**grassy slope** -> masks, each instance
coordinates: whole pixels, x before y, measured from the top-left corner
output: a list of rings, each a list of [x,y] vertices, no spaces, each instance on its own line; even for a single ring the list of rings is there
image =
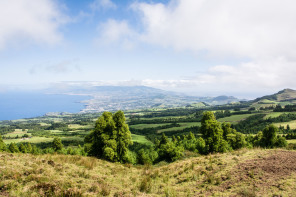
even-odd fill
[[[234,124],[238,123],[238,122],[247,118],[250,116],[255,115],[253,114],[243,114],[239,115],[235,115],[228,117],[218,119],[218,121],[223,122],[228,122]]]
[[[161,126],[170,125],[166,123],[162,123],[164,124],[143,124],[131,125],[128,127],[132,128],[137,129],[152,128]]]
[[[1,173],[0,180],[0,196],[94,196],[115,196],[155,196],[265,196],[293,196],[296,189],[296,168],[291,165],[296,159],[296,151],[274,150],[264,150],[260,149],[248,150],[245,149],[229,153],[189,158],[169,164],[164,164],[160,166],[135,166],[112,163],[88,157],[56,155],[47,155],[35,156],[27,154],[18,154],[0,153],[0,169]],[[285,159],[284,163],[281,161]]]
[[[284,128],[288,127],[286,126],[289,125],[291,129],[296,129],[296,120],[294,120],[289,122],[274,123],[275,126],[279,127],[280,126],[284,126]]]
[[[141,143],[139,144],[153,145],[153,143],[151,141],[147,140],[145,136],[141,135],[131,134],[132,140],[134,142]]]
[[[158,133],[166,132],[175,131],[184,130],[182,129],[189,128],[195,126],[201,126],[201,123],[199,122],[189,122],[187,123],[177,123],[181,126],[179,127],[175,127],[164,129],[159,130]]]

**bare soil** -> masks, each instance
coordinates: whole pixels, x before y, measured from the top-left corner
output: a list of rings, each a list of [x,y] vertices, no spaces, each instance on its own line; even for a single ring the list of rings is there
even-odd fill
[[[281,189],[282,180],[285,180],[295,173],[296,173],[296,152],[292,151],[278,150],[274,150],[276,151],[271,151],[269,156],[265,157],[260,156],[256,159],[247,160],[243,162],[239,162],[236,167],[234,167],[231,173],[231,180],[227,181],[222,184],[223,190],[229,190],[233,187],[242,184],[240,185],[250,186],[252,191],[247,196],[251,196],[252,192],[256,196],[260,195],[255,191],[263,192],[273,187]],[[244,196],[246,195],[237,195],[240,196]]]

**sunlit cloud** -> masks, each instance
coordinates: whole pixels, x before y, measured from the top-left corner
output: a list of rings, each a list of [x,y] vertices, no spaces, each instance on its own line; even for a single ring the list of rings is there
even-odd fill
[[[27,42],[39,43],[43,43],[51,45],[59,43],[63,38],[63,36],[59,29],[61,25],[67,23],[68,17],[64,15],[55,1],[51,0],[21,0],[23,1],[15,0],[11,0],[7,1],[0,1],[0,49],[5,47],[9,44],[17,45],[17,46]]]

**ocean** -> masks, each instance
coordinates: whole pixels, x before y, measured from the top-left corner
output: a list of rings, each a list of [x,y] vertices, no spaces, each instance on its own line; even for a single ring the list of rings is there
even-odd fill
[[[13,120],[25,118],[30,118],[44,115],[49,112],[62,112],[77,113],[84,108],[84,104],[79,102],[91,98],[87,96],[70,95],[48,94],[37,92],[7,92],[1,93],[0,91],[0,120]]]

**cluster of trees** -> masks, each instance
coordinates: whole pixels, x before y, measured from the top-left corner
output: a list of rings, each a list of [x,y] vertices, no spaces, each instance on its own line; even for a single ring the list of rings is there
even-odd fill
[[[110,112],[105,112],[100,116],[96,122],[95,128],[90,134],[86,136],[85,141],[88,145],[87,151],[89,155],[94,156],[105,159],[110,161],[119,162],[125,163],[130,161],[129,155],[128,146],[132,144],[131,133],[128,126],[125,121],[126,121],[123,111],[119,111],[114,114]]]
[[[250,116],[244,120],[240,121],[239,123],[234,126],[237,131],[244,133],[249,133],[247,134],[253,133],[253,134],[263,130],[264,128],[272,123],[288,122],[294,120],[296,120],[296,113],[284,113],[277,117],[273,117],[265,118],[266,115],[264,114],[257,114]]]
[[[202,119],[200,131],[203,137],[196,137],[192,132],[187,135],[179,136],[173,136],[171,140],[163,134],[160,140],[156,140],[154,149],[141,149],[137,154],[138,162],[142,164],[160,162],[158,161],[164,160],[169,162],[174,161],[182,157],[184,150],[192,151],[201,154],[206,154],[218,152],[225,152],[246,147],[263,147],[267,148],[282,147],[286,147],[287,143],[286,139],[277,134],[278,128],[273,125],[269,125],[267,126],[255,136],[250,135],[246,137],[243,133],[238,132],[228,123],[221,123],[216,120],[214,113],[210,112],[205,112]]]
[[[246,118],[247,119],[241,121],[237,124],[235,125],[235,129],[239,131],[239,132],[246,133],[256,133],[259,131],[264,129],[269,123],[265,120],[264,121],[265,114],[257,114],[250,116]]]
[[[293,133],[289,133],[284,136],[286,139],[296,139],[296,133],[295,132]]]
[[[0,137],[0,149],[1,153],[3,151],[14,153],[27,153],[38,154],[40,150],[34,145],[32,145],[29,143],[22,143],[17,145],[16,143],[11,143],[8,145],[5,144],[2,139],[1,134]]]
[[[37,154],[50,153],[85,155],[93,156],[114,162],[148,164],[153,164],[162,161],[172,162],[181,158],[184,154],[185,150],[194,152],[200,154],[206,154],[220,152],[225,152],[246,147],[264,147],[271,148],[288,146],[285,137],[277,136],[278,128],[273,125],[267,125],[270,120],[264,120],[262,114],[251,116],[245,120],[251,125],[257,124],[265,127],[254,136],[250,135],[246,136],[238,131],[229,123],[220,123],[216,118],[214,112],[204,112],[201,118],[201,127],[198,129],[201,136],[197,137],[192,131],[185,135],[173,136],[170,138],[163,133],[161,137],[156,139],[154,146],[142,146],[130,151],[129,146],[133,144],[131,138],[131,133],[127,124],[125,116],[121,110],[113,114],[110,112],[105,112],[97,119],[94,130],[89,133],[85,138],[85,142],[84,147],[79,146],[74,149],[70,147],[65,148],[60,138],[56,137],[51,144],[51,146],[44,149],[40,149],[29,143],[16,144],[12,143],[6,146],[0,135],[0,151],[17,152]],[[239,126],[247,126],[246,122]],[[286,117],[291,118],[290,116],[282,114]],[[223,115],[229,112],[219,113]],[[290,137],[295,135],[290,134]]]
[[[279,104],[274,108],[274,110],[272,111],[277,112],[295,112],[296,110],[296,105],[287,105],[283,107]]]
[[[202,135],[202,137],[205,141],[206,146],[205,147],[204,153],[222,152],[226,152],[233,149],[238,149],[243,147],[247,144],[245,140],[244,135],[238,132],[234,129],[233,129],[229,123],[222,123],[222,124],[216,120],[215,115],[211,112],[205,112],[201,122],[201,127],[200,131]]]
[[[82,155],[86,156],[87,155],[85,151],[84,152],[84,148],[79,145],[78,148],[73,148],[69,147],[67,148],[63,148],[63,146],[62,142],[60,138],[56,137],[51,144],[51,146],[44,149],[39,148],[35,145],[27,142],[25,143],[21,143],[17,144],[12,142],[8,145],[6,145],[3,141],[3,140],[0,134],[0,152],[4,151],[12,153],[21,153],[40,154],[51,154],[56,152],[56,153],[68,155]]]
[[[287,146],[287,142],[285,138],[279,135],[277,135],[278,131],[278,128],[272,124],[267,126],[262,130],[264,131],[260,131],[254,136],[250,135],[247,137],[247,141],[253,145],[253,146],[269,148],[281,147],[285,147]]]

